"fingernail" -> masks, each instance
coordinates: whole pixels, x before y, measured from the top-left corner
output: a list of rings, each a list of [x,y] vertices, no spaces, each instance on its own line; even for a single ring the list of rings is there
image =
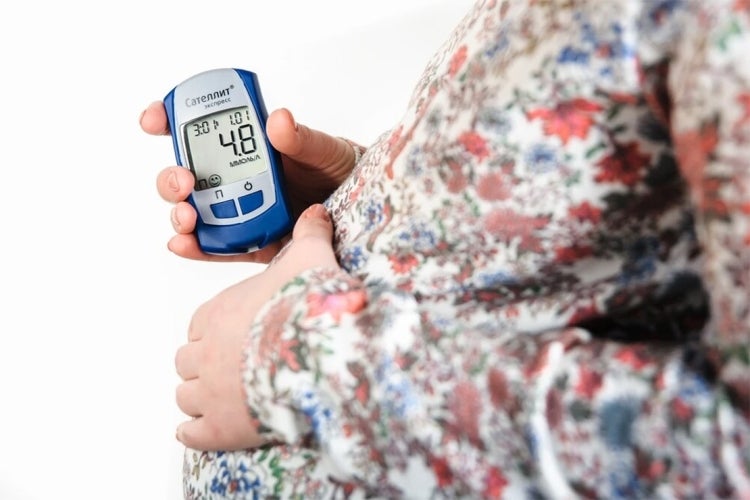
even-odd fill
[[[294,128],[295,131],[299,131],[299,125],[296,121],[292,113],[287,110],[287,112],[289,116],[292,121]]]
[[[311,212],[313,216],[323,219],[326,221],[330,221],[329,215],[325,207],[321,204],[317,204],[310,207]]]
[[[173,172],[171,172],[168,177],[168,186],[171,190],[175,192],[179,191],[179,185],[176,174]]]
[[[180,227],[180,223],[177,217],[176,211],[177,211],[176,207],[173,207],[170,213],[170,219],[175,229],[177,229]]]
[[[160,103],[156,101],[153,101],[142,111],[139,117],[139,123],[141,122],[145,114],[153,107],[158,104],[160,105]]]
[[[321,216],[325,221],[330,222],[330,217],[328,212],[323,205],[319,205],[319,209],[321,214]]]

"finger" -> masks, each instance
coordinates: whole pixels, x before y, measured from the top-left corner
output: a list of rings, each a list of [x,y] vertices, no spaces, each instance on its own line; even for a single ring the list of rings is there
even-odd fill
[[[187,415],[193,417],[199,417],[204,413],[200,403],[204,398],[202,397],[203,387],[200,379],[192,379],[179,384],[176,389],[176,402],[180,410]]]
[[[278,261],[273,262],[266,276],[275,276],[280,280],[289,279],[299,273],[311,268],[320,266],[334,268],[338,268],[338,263],[332,246],[333,226],[330,217],[322,204],[316,204],[309,207],[299,217],[293,230],[292,242]]]
[[[355,153],[351,145],[342,139],[296,123],[290,111],[283,108],[271,113],[267,121],[267,131],[269,139],[273,145],[279,152],[296,161],[331,173],[341,180],[350,172],[355,160]]]
[[[176,434],[177,439],[184,445],[189,448],[208,451],[227,451],[242,450],[250,448],[256,448],[265,444],[267,440],[258,435],[249,419],[246,409],[241,407],[238,411],[223,412],[219,415],[202,416],[183,423],[178,426]],[[238,427],[236,422],[243,422]],[[232,421],[236,425],[231,425]]]
[[[200,360],[200,347],[198,342],[189,342],[189,343],[182,345],[177,351],[175,355],[175,368],[178,375],[184,381],[195,379],[198,377]]]
[[[166,201],[174,203],[186,200],[194,188],[194,177],[191,171],[185,168],[177,166],[164,168],[157,176],[156,183],[158,194]]]
[[[285,237],[279,241],[270,244],[263,248],[251,253],[231,255],[221,255],[207,254],[200,248],[199,243],[194,233],[187,234],[178,234],[174,236],[168,241],[167,246],[168,250],[180,257],[192,260],[212,262],[244,262],[264,264],[270,262],[289,238]]]
[[[193,206],[186,202],[179,202],[171,209],[170,218],[174,231],[179,234],[187,234],[192,232],[195,228],[197,217],[197,213]]]
[[[227,447],[222,446],[224,439],[220,430],[210,427],[204,418],[197,418],[181,423],[177,429],[176,436],[179,441],[188,448],[206,451],[220,450]]]
[[[151,135],[168,135],[169,133],[168,121],[165,108],[163,102],[159,101],[154,101],[142,112],[139,118],[140,125],[143,131]]]
[[[296,223],[293,230],[293,240],[299,240],[303,238],[315,238],[324,240],[329,243],[332,241],[333,233],[333,225],[326,209],[322,204],[314,204],[309,207],[301,214]]]

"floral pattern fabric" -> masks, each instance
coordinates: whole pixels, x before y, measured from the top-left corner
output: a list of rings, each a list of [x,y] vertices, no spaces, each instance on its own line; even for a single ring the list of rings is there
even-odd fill
[[[239,453],[185,452],[185,497],[195,498],[750,498],[750,58],[750,3],[746,0],[479,0],[427,66],[403,118],[365,151],[351,176],[326,202],[335,225],[335,250],[343,270],[310,270],[289,283],[260,312],[249,335],[245,380],[249,408],[274,445]]]

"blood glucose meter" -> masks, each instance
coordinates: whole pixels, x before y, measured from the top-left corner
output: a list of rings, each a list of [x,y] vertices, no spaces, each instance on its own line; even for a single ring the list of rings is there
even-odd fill
[[[177,164],[191,170],[195,178],[194,190],[188,200],[195,208],[198,215],[195,232],[200,246],[205,253],[221,255],[248,253],[263,247],[287,234],[291,229],[293,222],[283,183],[283,173],[280,155],[271,145],[267,138],[265,129],[267,114],[256,73],[234,68],[221,68],[200,73],[179,84],[164,98]]]

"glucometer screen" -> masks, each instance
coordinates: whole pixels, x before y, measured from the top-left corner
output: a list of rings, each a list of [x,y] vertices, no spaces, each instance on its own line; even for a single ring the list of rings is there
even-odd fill
[[[188,163],[196,178],[195,190],[200,190],[225,185],[260,174],[270,167],[261,128],[254,112],[247,105],[203,116],[185,124],[183,128],[184,140]]]

